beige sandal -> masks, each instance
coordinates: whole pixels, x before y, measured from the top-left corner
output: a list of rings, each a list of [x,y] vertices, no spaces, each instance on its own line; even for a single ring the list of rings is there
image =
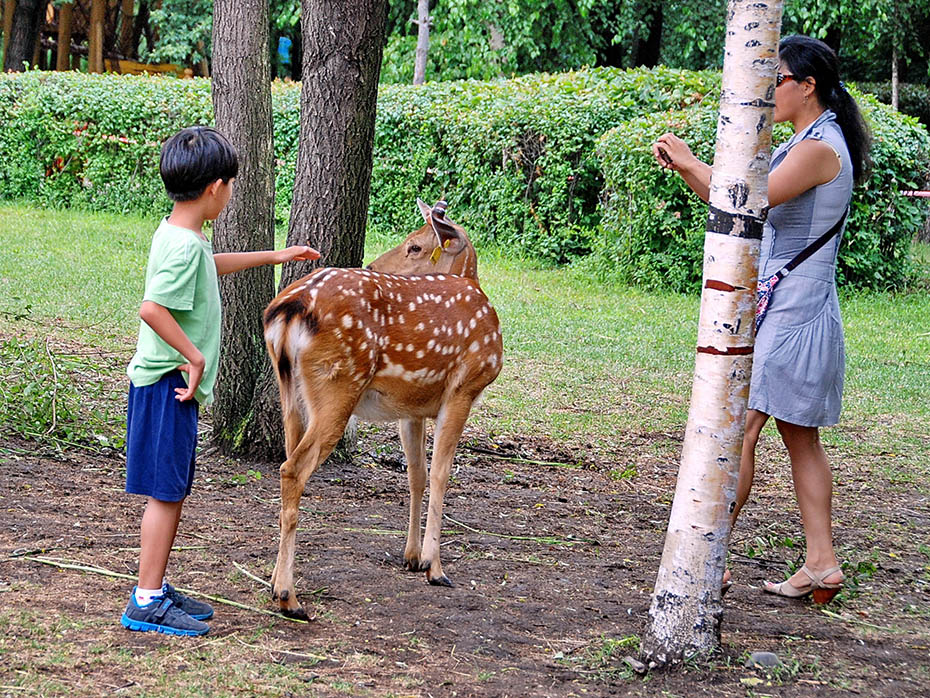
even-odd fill
[[[818,573],[812,571],[805,565],[800,570],[811,580],[805,587],[795,587],[786,580],[777,584],[766,582],[763,588],[765,592],[789,598],[801,598],[812,593],[814,602],[818,604],[825,604],[832,600],[843,586],[843,579],[836,583],[827,583],[822,580],[827,577],[842,570],[838,565]]]

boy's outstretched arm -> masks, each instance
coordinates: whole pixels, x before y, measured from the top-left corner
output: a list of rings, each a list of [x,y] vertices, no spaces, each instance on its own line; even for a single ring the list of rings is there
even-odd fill
[[[183,401],[192,399],[202,378],[205,366],[205,358],[198,348],[188,338],[168,309],[157,303],[147,300],[142,303],[139,313],[140,318],[164,341],[182,355],[189,363],[177,367],[189,375],[187,389],[176,388],[176,399]]]
[[[213,254],[218,274],[222,275],[237,272],[245,269],[268,264],[281,264],[285,262],[299,260],[314,260],[320,258],[320,252],[308,246],[297,245],[280,250],[275,250],[229,253],[221,253]]]

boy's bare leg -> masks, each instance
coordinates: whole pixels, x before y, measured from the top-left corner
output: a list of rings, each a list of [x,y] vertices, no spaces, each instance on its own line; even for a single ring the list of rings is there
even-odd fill
[[[176,502],[166,502],[149,497],[141,524],[141,548],[139,564],[139,576],[138,585],[140,589],[156,589],[161,588],[169,556],[177,531],[184,500]]]

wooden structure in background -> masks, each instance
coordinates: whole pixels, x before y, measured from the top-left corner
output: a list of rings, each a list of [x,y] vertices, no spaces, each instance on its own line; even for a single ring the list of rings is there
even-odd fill
[[[162,0],[75,0],[55,5],[49,0],[45,12],[45,19],[39,32],[33,64],[40,69],[64,71],[81,68],[85,58],[87,72],[148,73],[178,74],[182,76],[209,75],[208,63],[204,61],[193,68],[173,64],[147,64],[139,61],[138,48],[143,35],[150,46],[158,38],[149,25],[149,10],[160,6]],[[10,35],[17,0],[0,0],[3,18],[3,50]]]

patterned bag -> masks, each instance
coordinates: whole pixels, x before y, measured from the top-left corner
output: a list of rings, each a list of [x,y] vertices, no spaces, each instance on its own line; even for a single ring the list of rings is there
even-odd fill
[[[755,316],[755,331],[757,335],[767,312],[773,292],[778,282],[786,276],[801,263],[811,256],[840,231],[845,221],[849,211],[848,206],[845,212],[834,226],[812,243],[805,248],[788,263],[767,279],[759,280],[757,284],[757,304]]]

